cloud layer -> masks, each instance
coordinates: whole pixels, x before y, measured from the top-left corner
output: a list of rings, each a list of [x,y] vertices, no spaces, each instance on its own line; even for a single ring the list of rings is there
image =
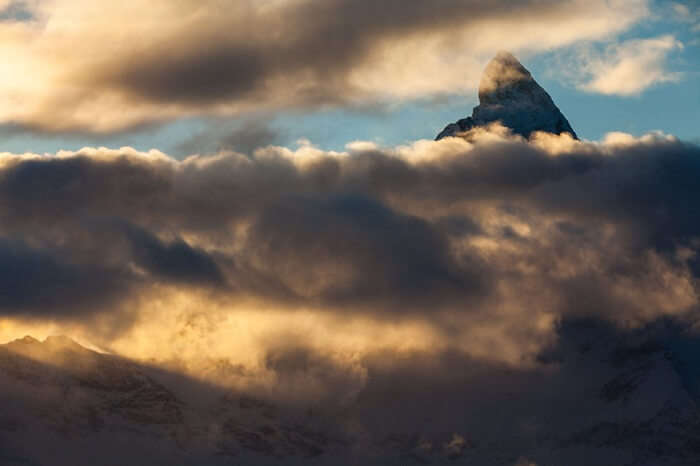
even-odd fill
[[[387,1],[378,6],[375,2],[351,0],[200,1],[106,2],[53,0],[44,2],[11,2],[6,6],[7,20],[0,22],[4,62],[0,82],[0,119],[3,123],[50,131],[108,132],[189,115],[233,115],[253,109],[314,108],[340,104],[353,106],[374,105],[378,102],[474,91],[484,62],[497,50],[507,48],[514,51],[535,52],[569,45],[581,40],[597,40],[621,32],[649,14],[646,0],[485,2],[478,0],[449,0],[428,4],[422,1]]]
[[[228,152],[177,161],[159,152],[139,153],[131,149],[90,149],[48,156],[4,154],[0,166],[0,224],[3,283],[10,284],[0,303],[0,314],[15,322],[55,323],[89,331],[92,340],[136,356],[178,357],[184,348],[159,344],[179,335],[211,358],[232,355],[260,363],[271,342],[305,340],[299,335],[316,335],[315,347],[345,355],[388,347],[410,349],[457,349],[475,357],[522,363],[556,337],[555,326],[562,319],[595,317],[623,326],[643,324],[664,316],[683,318],[697,307],[697,239],[700,229],[695,210],[700,148],[657,133],[637,139],[616,132],[599,144],[539,133],[530,143],[497,127],[476,130],[471,143],[455,138],[391,148],[356,142],[344,153],[325,152],[306,144],[294,150],[270,145],[250,155]],[[349,336],[338,329],[358,326]]]

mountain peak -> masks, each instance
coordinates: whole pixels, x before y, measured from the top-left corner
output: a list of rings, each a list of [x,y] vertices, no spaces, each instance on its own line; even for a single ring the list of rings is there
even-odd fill
[[[68,337],[63,335],[49,336],[42,341],[28,335],[20,339],[17,339],[5,344],[0,345],[0,349],[7,349],[15,353],[23,355],[36,360],[54,360],[56,356],[69,353],[74,355],[78,353],[83,354],[97,354]]]
[[[76,341],[69,337],[64,335],[53,335],[46,338],[45,337],[44,344],[54,348],[61,348],[66,349],[70,348],[74,349],[87,350],[83,346],[77,343]]]
[[[36,339],[29,335],[27,335],[23,337],[24,338],[14,340],[13,342],[19,344],[40,344],[39,340]]]
[[[500,51],[487,65],[482,75],[479,88],[479,98],[481,104],[498,103],[504,92],[515,87],[531,85],[534,80],[529,72],[511,53],[504,51]]]
[[[437,140],[450,136],[458,136],[475,127],[498,121],[515,133],[527,138],[535,131],[542,131],[556,134],[569,133],[577,140],[577,136],[568,121],[554,103],[550,96],[534,79],[529,71],[508,51],[500,51],[488,64],[483,73],[479,88],[479,106],[475,107],[471,116],[449,125],[438,135]]]

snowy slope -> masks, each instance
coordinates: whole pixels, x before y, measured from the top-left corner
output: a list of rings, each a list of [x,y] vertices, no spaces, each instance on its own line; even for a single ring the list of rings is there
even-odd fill
[[[675,364],[676,356],[657,336],[643,332],[624,340],[595,328],[573,327],[538,369],[527,371],[491,368],[482,373],[464,366],[465,378],[443,385],[437,380],[431,393],[412,392],[410,385],[370,383],[344,411],[300,414],[247,394],[212,386],[175,374],[168,374],[121,358],[90,351],[65,338],[53,338],[40,342],[28,337],[0,347],[0,464],[68,465],[169,464],[362,464],[591,465],[696,465],[700,454],[700,415],[695,398],[689,393]]]

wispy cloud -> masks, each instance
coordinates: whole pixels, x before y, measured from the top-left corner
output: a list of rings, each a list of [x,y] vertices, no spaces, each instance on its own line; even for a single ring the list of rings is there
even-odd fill
[[[625,96],[637,95],[654,86],[659,84],[679,81],[683,77],[682,73],[669,69],[668,56],[673,52],[683,48],[683,44],[670,35],[666,35],[654,38],[629,40],[619,43],[611,44],[602,50],[592,46],[577,48],[571,63],[572,69],[566,76],[574,78],[579,88],[589,92]]]
[[[692,32],[700,32],[700,3],[694,2],[690,2],[682,3],[673,1],[672,6],[675,20],[687,24]]]

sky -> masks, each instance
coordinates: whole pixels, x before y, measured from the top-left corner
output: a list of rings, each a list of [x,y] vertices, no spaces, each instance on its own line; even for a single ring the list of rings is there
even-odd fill
[[[445,403],[430,428],[451,433],[446,426],[479,427],[481,408],[508,402],[523,419],[495,418],[489,427],[495,436],[541,438],[530,421],[550,409],[550,398],[562,395],[562,407],[576,405],[576,386],[588,377],[586,366],[564,366],[558,355],[581,356],[579,336],[594,327],[612,342],[633,340],[647,329],[659,329],[696,361],[700,335],[700,2],[663,0],[63,0],[0,0],[0,311],[0,344],[28,335],[39,339],[62,334],[103,353],[119,355],[225,389],[248,390],[275,403],[326,407],[331,414],[365,408],[347,429],[427,426],[425,408],[438,398]],[[435,142],[443,127],[472,113],[485,65],[502,49],[512,52],[551,96],[580,138],[537,130],[526,137],[496,121]],[[384,404],[395,386],[407,392],[398,418]],[[614,367],[596,367],[589,383],[604,385]],[[685,374],[684,384],[700,397],[700,373]],[[518,88],[525,74],[503,77],[505,89]],[[520,399],[508,391],[515,382],[528,397]],[[469,419],[451,406],[475,410]],[[565,424],[565,407],[553,417]]]
[[[303,138],[324,149],[339,150],[357,139],[391,146],[434,137],[447,123],[468,115],[477,103],[476,91],[481,69],[498,50],[507,49],[517,56],[551,95],[583,139],[600,141],[608,131],[622,131],[639,136],[656,129],[690,140],[697,139],[698,105],[700,101],[700,56],[699,7],[696,1],[636,0],[496,3],[445,1],[430,7],[417,4],[406,9],[394,1],[376,7],[333,1],[316,10],[317,6],[298,1],[232,2],[156,2],[146,7],[138,1],[107,7],[102,3],[4,0],[0,16],[5,62],[2,66],[0,133],[2,150],[13,153],[76,150],[86,146],[132,147],[145,151],[155,148],[177,157],[232,148],[245,152],[267,143],[292,145]],[[305,26],[306,9],[313,10],[313,28]]]

